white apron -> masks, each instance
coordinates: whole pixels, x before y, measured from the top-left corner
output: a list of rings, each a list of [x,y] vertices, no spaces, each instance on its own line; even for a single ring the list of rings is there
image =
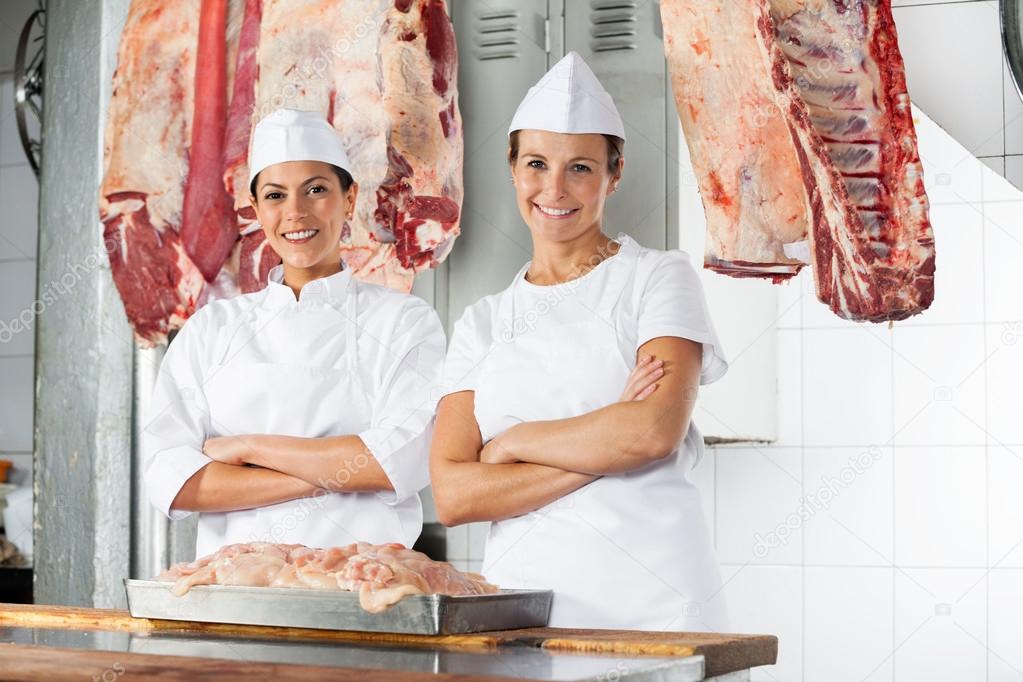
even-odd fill
[[[702,510],[699,493],[685,475],[702,453],[702,437],[693,423],[677,453],[641,470],[606,476],[532,513],[491,524],[482,571],[488,579],[506,588],[542,588],[555,590],[550,625],[556,627],[615,628],[656,630],[721,631],[729,630],[718,568]],[[544,324],[548,317],[515,310],[515,291],[502,298],[492,334],[496,341],[480,367],[474,405],[484,443],[517,422],[569,418],[616,402],[635,363],[637,329],[614,314],[624,285],[635,272],[635,250],[623,247],[618,254],[598,267],[615,265],[603,283],[588,276],[562,286],[577,286],[556,304],[596,306],[582,323],[567,325]],[[518,274],[513,287],[531,286],[523,281],[528,264]],[[523,319],[535,321],[523,329]]]
[[[314,324],[308,307],[301,313],[294,306],[283,309],[272,326],[287,336],[268,338],[269,330],[261,330],[253,339],[232,339],[220,363],[209,372],[204,388],[215,435],[272,434],[314,438],[331,435],[360,433],[370,425],[371,409],[360,379],[356,337],[357,297],[351,290],[345,298],[344,338],[323,338],[314,327],[304,328],[304,323]],[[375,493],[322,493],[315,496],[248,510],[220,513],[201,513],[198,524],[197,557],[213,552],[228,543],[259,541],[303,544],[316,547],[342,546],[357,541],[376,543],[401,541],[410,546],[419,533],[419,526],[404,528],[394,508],[384,503]],[[302,366],[302,343],[332,344],[337,349],[329,355],[345,359],[337,367]],[[326,296],[322,288],[306,287],[302,294],[301,306],[319,305],[316,315],[341,315],[321,297]],[[266,362],[267,357],[281,357],[281,362]],[[339,472],[341,482],[350,474]]]

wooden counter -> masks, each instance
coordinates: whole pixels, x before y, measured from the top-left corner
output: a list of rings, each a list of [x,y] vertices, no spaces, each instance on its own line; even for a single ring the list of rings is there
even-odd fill
[[[325,642],[475,650],[500,650],[506,647],[533,647],[549,650],[639,656],[704,656],[706,678],[775,663],[777,655],[777,640],[775,636],[538,628],[459,635],[430,636],[204,623],[132,618],[126,611],[68,607],[0,604],[0,627],[47,628],[86,631],[115,631],[137,634],[174,633],[242,637],[272,641]],[[135,676],[143,673],[166,680],[193,679],[215,672],[220,679],[380,680],[387,679],[404,681],[466,679],[456,675],[380,672],[358,669],[262,663],[117,652],[117,660]],[[8,644],[0,645],[0,670],[4,670],[4,679],[51,680],[111,675],[111,652]]]

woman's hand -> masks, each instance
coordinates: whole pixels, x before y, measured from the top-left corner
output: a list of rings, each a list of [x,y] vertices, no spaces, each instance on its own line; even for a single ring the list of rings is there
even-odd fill
[[[653,356],[647,355],[640,359],[635,368],[628,377],[625,389],[617,402],[626,402],[643,400],[656,390],[659,381],[663,375],[663,361],[655,360]],[[501,464],[514,463],[520,461],[513,453],[515,448],[509,447],[509,443],[513,442],[514,433],[519,424],[511,427],[486,443],[480,452],[480,462],[487,464]]]
[[[507,431],[485,443],[480,453],[480,462],[487,464],[502,464],[513,463],[517,461],[508,448],[504,446],[502,437]]]
[[[203,448],[204,454],[216,461],[226,464],[235,465],[245,465],[253,459],[255,452],[256,440],[260,437],[256,435],[246,435],[244,436],[228,436],[211,438],[205,441]]]
[[[653,355],[647,355],[641,358],[629,376],[624,390],[618,402],[628,402],[642,400],[652,394],[657,388],[658,382],[663,375],[663,361],[654,359]]]

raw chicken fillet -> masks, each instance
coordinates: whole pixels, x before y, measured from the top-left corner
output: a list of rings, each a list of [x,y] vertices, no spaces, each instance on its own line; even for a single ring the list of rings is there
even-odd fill
[[[320,549],[303,546],[266,543],[229,544],[212,554],[188,563],[176,564],[154,579],[173,583],[172,592],[180,597],[197,585],[232,585],[281,588],[299,588],[357,592],[363,609],[371,613],[382,612],[405,596],[419,594],[442,594],[452,596],[494,594],[500,590],[477,574],[460,572],[448,563],[434,561],[425,555],[398,544],[373,545],[366,543],[355,543],[347,546]]]

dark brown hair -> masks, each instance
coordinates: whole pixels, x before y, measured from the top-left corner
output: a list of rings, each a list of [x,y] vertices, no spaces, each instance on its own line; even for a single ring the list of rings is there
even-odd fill
[[[348,171],[336,165],[329,164],[331,168],[337,177],[340,185],[343,192],[347,192],[354,182],[354,180]],[[252,197],[258,198],[256,194],[256,189],[259,173],[257,173],[250,183],[250,193]]]
[[[602,134],[607,143],[608,163],[608,171],[613,176],[617,174],[619,163],[623,155],[624,140],[616,136],[606,134]],[[509,163],[513,164],[517,162],[519,151],[519,133],[522,131],[516,130],[509,134],[509,150],[508,155]]]

